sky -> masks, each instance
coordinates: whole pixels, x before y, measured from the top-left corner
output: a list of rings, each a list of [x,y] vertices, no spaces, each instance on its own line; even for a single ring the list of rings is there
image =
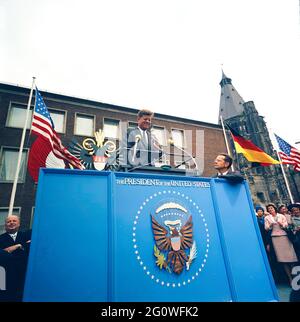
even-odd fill
[[[254,102],[259,114],[265,117],[268,128],[291,144],[300,148],[300,128],[299,124],[300,108],[300,35],[299,0],[84,0],[0,0],[0,82],[30,87],[34,75],[38,89],[137,109],[146,108],[158,113],[171,115],[217,124],[221,89],[219,84],[223,70],[244,100]]]

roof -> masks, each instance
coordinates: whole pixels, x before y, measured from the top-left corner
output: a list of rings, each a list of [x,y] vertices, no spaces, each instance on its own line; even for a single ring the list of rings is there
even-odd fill
[[[219,121],[221,116],[225,120],[242,114],[244,110],[243,105],[245,103],[243,99],[239,94],[234,87],[231,82],[231,79],[226,76],[222,70],[222,79],[220,83],[221,87],[220,107],[219,110]]]

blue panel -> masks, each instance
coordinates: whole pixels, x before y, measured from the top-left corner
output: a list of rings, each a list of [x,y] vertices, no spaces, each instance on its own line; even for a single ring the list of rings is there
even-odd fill
[[[107,245],[108,235],[107,182],[107,175],[96,171],[84,176],[82,172],[60,170],[43,170],[40,175],[34,220],[32,240],[24,300],[33,301],[107,301],[107,257],[108,252]]]
[[[24,296],[24,301],[208,301],[270,301],[278,299],[253,212],[248,188],[246,184],[230,185],[226,181],[217,179],[164,176],[158,174],[116,173],[92,171],[58,170],[43,169],[41,173],[38,188],[31,249]],[[155,250],[156,241],[151,219],[156,223],[156,237],[161,228],[169,238],[162,238],[168,244],[168,249]],[[192,236],[193,246],[182,242],[182,237],[189,238],[185,228],[189,220],[193,223]],[[192,254],[196,249],[197,255],[191,260]]]
[[[277,300],[277,293],[274,286],[274,283],[267,260],[264,248],[259,233],[253,208],[251,205],[248,190],[245,184],[232,185],[224,180],[216,179],[212,179],[212,190],[216,209],[216,213],[220,218],[221,227],[224,238],[224,247],[227,253],[228,258],[226,260],[229,264],[229,273],[233,280],[235,301],[268,301]]]
[[[153,179],[148,175],[118,175],[116,183],[116,190],[115,247],[115,278],[116,284],[114,301],[231,301],[231,296],[225,269],[213,211],[212,200],[208,180],[197,180],[185,177],[159,177],[153,183],[148,179]],[[193,237],[196,242],[198,255],[191,265],[188,272],[185,268],[181,274],[169,273],[164,269],[160,269],[155,263],[156,259],[153,248],[155,244],[151,226],[150,213],[155,215],[155,211],[160,206],[171,202],[181,204],[193,218]],[[181,183],[186,184],[203,182],[208,186],[205,188],[190,186],[171,186],[171,183]],[[171,219],[173,210],[163,213],[162,221]],[[135,179],[144,179],[145,185],[134,184]],[[174,210],[174,219],[178,219],[181,213]]]

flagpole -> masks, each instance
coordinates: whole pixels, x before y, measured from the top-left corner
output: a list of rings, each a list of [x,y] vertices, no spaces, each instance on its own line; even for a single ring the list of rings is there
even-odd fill
[[[221,126],[222,124],[223,133],[224,137],[227,150],[228,156],[229,154],[232,158],[230,151],[227,138],[226,131],[224,125],[223,118],[224,117],[220,116]],[[234,171],[234,167],[232,162],[231,169],[233,171]]]
[[[23,149],[25,138],[26,132],[26,128],[28,120],[31,103],[34,85],[35,81],[35,77],[33,77],[32,80],[32,84],[28,102],[27,107],[26,113],[25,122],[22,134],[21,142],[19,150],[18,158],[15,176],[12,189],[9,207],[8,215],[11,215],[13,211],[14,202],[16,193],[17,185],[19,174],[21,162]]]
[[[294,203],[294,200],[292,195],[291,192],[288,182],[285,172],[283,167],[282,160],[278,152],[278,150],[276,150],[277,155],[279,160],[280,160],[280,164],[284,179],[287,189],[291,202],[292,203]]]

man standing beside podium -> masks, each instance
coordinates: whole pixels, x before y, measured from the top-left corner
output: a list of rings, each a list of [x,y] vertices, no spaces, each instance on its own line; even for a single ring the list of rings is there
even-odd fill
[[[155,161],[160,158],[162,151],[157,139],[151,131],[152,121],[154,114],[151,110],[143,109],[138,112],[137,116],[137,120],[138,126],[127,133],[127,156],[128,164],[134,167],[137,166],[155,166]]]
[[[222,178],[226,179],[228,182],[235,183],[239,183],[243,182],[244,178],[238,171],[231,171],[230,167],[231,167],[233,161],[231,157],[228,154],[224,153],[220,153],[216,158],[214,161],[214,167],[218,172],[218,174],[214,177]]]

